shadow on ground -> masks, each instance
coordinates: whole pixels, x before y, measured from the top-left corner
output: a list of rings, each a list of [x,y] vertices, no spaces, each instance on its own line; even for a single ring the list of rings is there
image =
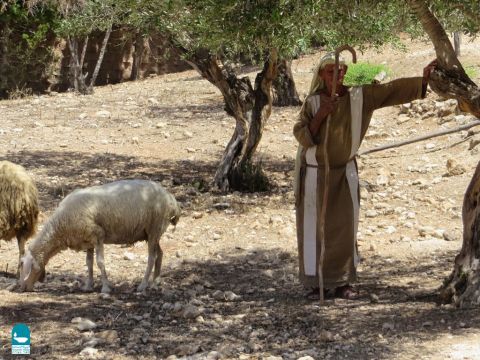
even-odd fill
[[[45,210],[53,210],[63,198],[75,189],[123,179],[141,178],[161,182],[171,191],[187,210],[196,206],[192,204],[193,199],[203,195],[202,201],[195,201],[197,208],[208,207],[217,202],[224,202],[223,194],[213,191],[211,186],[217,163],[211,162],[182,160],[174,161],[158,161],[146,162],[134,156],[127,156],[108,153],[92,154],[76,152],[48,151],[24,151],[7,154],[4,159],[20,164],[32,172],[39,191],[41,204]],[[275,192],[284,193],[291,190],[291,185],[275,186],[275,177],[284,179],[293,168],[293,163],[287,160],[280,161],[266,157],[263,161],[265,170],[274,183],[272,191],[254,194],[257,199],[268,198]],[[249,208],[245,205],[240,196],[230,198],[230,204],[236,211],[247,212]]]
[[[457,333],[479,328],[480,316],[477,310],[461,310],[435,305],[433,293],[415,287],[395,286],[395,278],[424,272],[441,273],[446,265],[444,261],[411,269],[400,263],[391,264],[372,260],[372,270],[365,270],[361,275],[362,297],[357,301],[328,300],[326,306],[319,306],[318,302],[307,299],[296,278],[297,260],[292,254],[277,250],[247,251],[238,248],[235,255],[218,255],[218,258],[203,262],[181,261],[164,269],[161,286],[156,289],[150,289],[146,295],[135,294],[133,279],[117,283],[113,294],[107,298],[100,297],[98,293],[84,294],[70,284],[78,282],[78,273],[49,274],[47,283],[39,285],[35,293],[19,294],[3,291],[4,302],[0,307],[3,324],[23,321],[30,325],[41,345],[33,345],[34,354],[48,356],[53,359],[79,354],[89,337],[75,329],[70,320],[79,316],[94,320],[98,327],[93,331],[114,330],[118,332],[118,341],[96,345],[103,358],[127,357],[164,358],[173,354],[191,359],[204,358],[209,351],[217,351],[229,359],[243,353],[258,357],[270,354],[295,359],[302,355],[309,355],[315,358],[350,359],[395,358],[404,342],[416,343],[433,339],[453,332]],[[373,303],[367,294],[374,291],[381,299]],[[403,296],[412,289],[416,289],[415,296]],[[7,336],[1,335],[1,344],[8,343]],[[69,342],[58,337],[59,333],[67,335]]]

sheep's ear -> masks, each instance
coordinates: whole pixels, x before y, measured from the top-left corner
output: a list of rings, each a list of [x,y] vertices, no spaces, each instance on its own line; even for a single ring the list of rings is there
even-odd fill
[[[28,279],[31,273],[32,269],[32,266],[36,271],[40,270],[40,267],[36,261],[31,254],[27,252],[27,253],[21,260],[22,267],[20,268],[22,269],[21,274],[20,274],[23,281],[24,282]]]
[[[20,274],[22,282],[24,282],[27,280],[31,273],[32,265],[32,258],[27,256],[24,256],[21,261],[22,265],[21,269],[21,274]]]

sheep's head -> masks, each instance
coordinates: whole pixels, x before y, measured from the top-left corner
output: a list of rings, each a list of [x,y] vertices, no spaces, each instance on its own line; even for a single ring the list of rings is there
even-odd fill
[[[33,291],[34,284],[39,280],[42,281],[45,276],[45,268],[36,261],[29,250],[27,250],[25,256],[22,257],[20,261],[20,276],[19,281],[20,287],[20,291]]]
[[[172,210],[170,215],[170,219],[169,220],[172,225],[176,226],[178,222],[181,215],[181,209],[175,198],[172,195],[172,207],[171,205]]]

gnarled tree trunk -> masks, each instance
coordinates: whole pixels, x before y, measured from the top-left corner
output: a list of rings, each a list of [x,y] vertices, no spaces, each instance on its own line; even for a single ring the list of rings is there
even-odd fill
[[[8,50],[7,46],[10,33],[10,29],[8,23],[9,22],[5,22],[3,26],[0,30],[0,91],[7,88],[6,74],[4,74],[4,69],[8,69]]]
[[[441,298],[444,303],[453,303],[460,307],[476,305],[480,305],[480,161],[465,194],[462,212],[463,228],[463,244],[459,255],[456,256],[454,270],[445,283],[441,290]]]
[[[480,162],[464,196],[463,213],[464,235],[462,250],[455,260],[454,270],[443,286],[440,294],[443,302],[454,302],[457,306],[480,305],[480,173]],[[409,5],[413,9],[433,43],[437,55],[438,67],[431,74],[429,84],[434,91],[444,97],[457,99],[461,110],[469,112],[480,118],[480,91],[476,84],[467,76],[455,53],[454,49],[444,29],[429,9],[425,1],[421,0],[408,0]]]
[[[431,73],[429,84],[433,91],[446,98],[456,98],[459,103],[459,108],[463,111],[468,112],[480,118],[480,91],[476,84],[467,76],[463,67],[455,54],[455,51],[444,29],[437,19],[429,9],[427,3],[423,0],[408,0],[409,5],[414,11],[421,22],[424,29],[429,36],[434,46],[438,63],[437,69]]]
[[[112,27],[109,27],[105,33],[99,53],[95,67],[93,73],[91,77],[90,82],[88,89],[90,93],[93,93],[93,88],[94,86],[105,54],[108,42],[109,39],[112,31]]]
[[[236,120],[235,130],[224,152],[214,178],[214,185],[223,192],[232,189],[241,189],[242,185],[240,183],[244,166],[251,160],[261,138],[265,122],[271,114],[272,99],[271,92],[272,82],[276,75],[278,65],[276,52],[272,51],[261,72],[257,74],[254,89],[248,77],[238,78],[233,70],[223,65],[219,59],[205,50],[199,50],[188,58],[189,63],[206,79],[217,87],[221,92],[224,99],[226,112]]]
[[[130,76],[130,80],[138,80],[139,78],[140,71],[144,53],[145,49],[145,38],[143,34],[139,33],[137,33],[135,37],[134,44],[134,50],[132,58],[133,58],[132,67],[132,71]]]
[[[71,59],[70,57],[71,84],[76,92],[83,94],[88,94],[88,87],[86,84],[86,74],[83,73],[83,65],[84,55],[88,42],[88,37],[85,38],[82,53],[79,53],[79,42],[78,38],[67,37],[67,42],[69,47]]]
[[[278,70],[278,74],[274,81],[272,85],[273,99],[273,105],[281,107],[282,106],[300,106],[302,103],[298,95],[292,73],[291,68],[291,61],[283,60],[279,61]]]
[[[453,34],[455,53],[457,57],[461,55],[461,32],[457,31]]]
[[[72,84],[75,91],[81,94],[92,94],[94,85],[100,69],[106,50],[112,29],[110,27],[105,33],[94,70],[88,86],[86,81],[88,74],[83,74],[83,66],[88,44],[88,36],[85,37],[83,44],[82,52],[79,54],[79,42],[78,38],[67,37],[67,40],[71,57],[70,63],[72,74]]]

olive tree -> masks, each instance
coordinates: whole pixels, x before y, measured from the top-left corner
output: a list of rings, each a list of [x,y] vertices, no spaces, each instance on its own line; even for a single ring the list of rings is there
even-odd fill
[[[78,92],[82,94],[88,94],[92,92],[104,58],[110,36],[112,31],[115,26],[120,26],[129,21],[129,15],[135,10],[136,0],[31,0],[27,2],[34,14],[36,9],[40,8],[46,4],[55,6],[60,16],[60,18],[56,32],[58,36],[66,40],[70,54],[71,82],[71,86]],[[96,33],[103,34],[103,40],[97,54],[97,59],[92,74],[85,73],[85,58],[90,36]]]
[[[430,3],[422,0],[408,0],[408,4],[418,17],[425,31],[434,45],[438,63],[437,69],[432,73],[429,84],[434,91],[444,97],[457,99],[460,109],[480,118],[480,89],[468,76],[458,58],[445,30],[445,26],[453,26],[457,28],[461,28],[467,33],[474,35],[480,31],[480,3],[476,1],[435,1]],[[465,193],[462,212],[463,226],[463,243],[461,251],[456,257],[453,271],[442,287],[440,296],[443,302],[448,303],[452,302],[459,306],[480,305],[480,161]],[[440,16],[444,20],[444,25],[439,21]]]
[[[318,1],[291,2],[287,1],[248,1],[240,3],[233,1],[221,2],[220,10],[217,3],[200,1],[188,8],[186,20],[194,22],[175,34],[189,34],[186,46],[196,51],[201,47],[209,49],[203,57],[191,57],[202,75],[217,86],[221,84],[227,110],[233,110],[228,106],[252,104],[246,107],[238,106],[235,111],[228,112],[237,120],[237,126],[214,179],[220,188],[231,186],[229,174],[245,161],[249,161],[261,136],[261,128],[271,111],[271,99],[269,95],[272,75],[278,68],[278,55],[288,57],[298,50],[300,44],[316,39],[332,47],[345,43],[352,45],[375,44],[398,41],[395,35],[400,29],[428,37],[432,43],[436,53],[438,66],[431,75],[429,85],[435,92],[444,97],[457,99],[460,109],[480,118],[480,92],[477,86],[466,74],[447,35],[447,31],[462,31],[470,36],[480,33],[480,3],[476,0],[412,0],[387,2],[363,0],[354,2]],[[444,302],[453,302],[459,306],[479,305],[480,299],[480,162],[466,192],[463,207],[464,239],[461,253],[456,257],[454,270],[440,292]],[[269,54],[263,70],[258,74],[254,90],[245,79],[242,83],[220,60],[242,53]],[[188,31],[194,29],[196,38]],[[257,97],[249,95],[257,91]],[[199,43],[199,48],[190,46]],[[198,56],[198,51],[190,53]]]
[[[186,60],[206,79],[218,88],[223,95],[226,111],[236,122],[235,129],[221,159],[214,178],[214,185],[221,190],[252,188],[248,184],[258,171],[252,164],[253,156],[261,139],[264,126],[272,111],[272,84],[276,78],[282,63],[312,47],[312,42],[325,44],[331,48],[346,42],[352,45],[374,45],[396,41],[396,28],[399,23],[398,6],[371,3],[359,5],[338,1],[251,0],[247,1],[229,0],[218,1],[202,0],[178,0],[169,2],[162,12],[151,10],[157,17],[158,28],[169,35],[172,44],[183,51]],[[238,75],[235,65],[243,58],[262,64],[253,85],[248,77]]]

